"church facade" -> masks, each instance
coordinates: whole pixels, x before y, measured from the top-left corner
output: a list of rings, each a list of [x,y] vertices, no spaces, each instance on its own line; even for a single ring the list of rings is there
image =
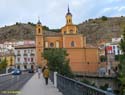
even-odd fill
[[[65,17],[66,17],[66,22],[65,26],[61,28],[61,31],[55,33],[53,32],[43,31],[41,22],[39,20],[36,26],[36,36],[35,34],[36,42],[36,63],[39,65],[44,65],[44,59],[41,54],[45,50],[43,49],[50,48],[64,48],[66,49],[68,54],[69,54],[68,57],[70,59],[70,63],[69,64],[73,72],[80,73],[92,73],[97,72],[99,59],[98,50],[98,48],[88,46],[86,43],[86,38],[83,34],[79,33],[79,31],[77,27],[72,21],[72,15],[68,7],[68,11]]]

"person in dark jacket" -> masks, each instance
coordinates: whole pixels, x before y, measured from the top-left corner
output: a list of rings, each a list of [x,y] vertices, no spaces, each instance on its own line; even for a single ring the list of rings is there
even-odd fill
[[[49,70],[47,66],[45,66],[45,68],[43,72],[43,75],[45,79],[45,84],[48,85],[49,72]]]

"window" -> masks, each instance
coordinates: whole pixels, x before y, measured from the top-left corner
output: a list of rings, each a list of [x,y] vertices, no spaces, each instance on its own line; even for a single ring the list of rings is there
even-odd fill
[[[24,50],[24,53],[26,53],[26,50]]]
[[[41,32],[39,27],[38,32],[39,34]]]
[[[41,44],[39,41],[39,46]]]
[[[48,42],[45,42],[45,48],[48,48]]]
[[[33,50],[31,50],[31,53],[33,53]]]
[[[54,47],[54,43],[51,42],[50,44],[50,48],[53,48]]]
[[[59,48],[59,41],[56,41],[56,48]]]
[[[20,62],[20,58],[18,58],[17,61]]]
[[[64,31],[64,34],[66,34],[66,31]]]
[[[30,53],[30,50],[28,48],[28,53]]]
[[[33,62],[33,58],[31,58],[31,62]]]
[[[71,47],[75,47],[75,42],[73,40],[71,43]]]
[[[30,62],[30,58],[28,58],[28,62]]]
[[[70,18],[69,20],[69,24],[71,22]]]
[[[20,65],[18,65],[17,68],[20,69]]]
[[[34,69],[34,67],[35,66],[31,65],[31,69]]]
[[[27,65],[24,65],[24,69],[27,69]]]
[[[20,51],[20,50],[17,51],[19,55]]]
[[[24,61],[27,62],[27,58],[24,58]]]
[[[70,30],[70,33],[73,34],[73,30]]]

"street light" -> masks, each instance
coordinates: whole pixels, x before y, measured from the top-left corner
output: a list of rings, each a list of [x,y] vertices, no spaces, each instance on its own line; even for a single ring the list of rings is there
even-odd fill
[[[118,50],[118,61],[120,61],[120,48],[121,47],[117,46]]]

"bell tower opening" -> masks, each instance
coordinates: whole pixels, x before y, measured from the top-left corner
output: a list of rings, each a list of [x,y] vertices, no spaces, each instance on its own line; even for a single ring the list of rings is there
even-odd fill
[[[66,15],[66,23],[67,25],[71,25],[72,23],[72,14],[70,12],[69,5],[68,7],[68,11]]]

